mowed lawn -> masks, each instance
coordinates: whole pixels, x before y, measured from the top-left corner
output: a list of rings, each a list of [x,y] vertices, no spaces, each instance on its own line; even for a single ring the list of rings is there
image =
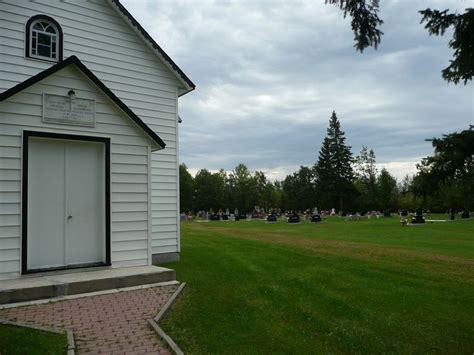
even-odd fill
[[[272,225],[261,221],[241,222],[184,222],[181,226],[181,261],[168,265],[176,269],[178,280],[188,282],[185,291],[163,323],[163,327],[186,353],[345,353],[350,352],[371,353],[375,352],[406,353],[474,353],[474,220],[401,227],[397,217],[348,222],[334,216],[320,225],[305,222],[299,225],[289,225],[282,221]]]
[[[37,355],[58,355],[67,353],[67,338],[66,334],[60,334],[23,327],[19,327],[10,325],[0,324],[0,355],[16,355],[20,354]]]

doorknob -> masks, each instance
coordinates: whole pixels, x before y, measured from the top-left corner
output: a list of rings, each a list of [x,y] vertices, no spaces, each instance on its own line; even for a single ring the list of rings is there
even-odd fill
[[[69,220],[72,219],[72,215],[68,215],[67,219]]]

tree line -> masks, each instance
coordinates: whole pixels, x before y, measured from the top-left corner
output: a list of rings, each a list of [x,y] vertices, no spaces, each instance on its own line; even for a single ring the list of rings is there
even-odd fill
[[[246,165],[240,163],[229,173],[222,169],[217,172],[201,169],[193,177],[184,163],[179,166],[180,182],[180,210],[185,213],[203,210],[232,210],[236,208],[241,212],[251,212],[256,205],[267,210],[274,208],[285,210],[302,211],[316,207],[327,210],[334,208],[339,211],[364,213],[371,210],[392,210],[421,208],[439,212],[443,212],[451,208],[458,210],[465,208],[474,210],[474,133],[471,129],[433,139],[434,155],[425,158],[417,165],[418,171],[414,176],[405,176],[400,182],[384,168],[377,171],[375,152],[364,145],[355,157],[346,142],[346,138],[337,115],[334,111],[330,118],[326,136],[322,143],[317,160],[313,166],[301,166],[299,170],[289,175],[282,181],[270,181],[262,171],[250,171]]]

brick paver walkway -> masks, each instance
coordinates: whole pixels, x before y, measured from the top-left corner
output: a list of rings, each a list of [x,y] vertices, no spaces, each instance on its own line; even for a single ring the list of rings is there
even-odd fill
[[[169,285],[121,292],[59,301],[50,303],[25,306],[0,310],[0,319],[26,324],[41,326],[59,330],[68,329],[73,330],[77,353],[110,354],[142,354],[146,353],[165,354],[171,353],[163,345],[154,332],[148,325],[147,320],[153,318],[178,287],[178,285]]]

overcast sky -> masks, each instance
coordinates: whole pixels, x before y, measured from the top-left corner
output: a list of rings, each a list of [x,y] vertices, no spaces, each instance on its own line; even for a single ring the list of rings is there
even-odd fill
[[[193,173],[202,168],[231,170],[239,163],[244,163],[252,170],[263,170],[270,179],[281,179],[298,169],[300,165],[311,166],[316,162],[331,112],[335,110],[355,156],[363,144],[374,150],[379,167],[384,166],[399,179],[407,173],[415,173],[415,163],[432,152],[431,144],[423,139],[465,129],[474,122],[474,86],[448,84],[441,77],[441,70],[447,66],[453,52],[447,47],[451,32],[443,37],[430,37],[420,22],[419,10],[427,7],[462,11],[474,5],[474,0],[413,1],[405,0],[395,1],[381,0],[380,16],[384,21],[382,42],[377,51],[369,47],[362,55],[353,48],[353,34],[350,27],[350,19],[344,19],[340,10],[319,0],[297,1],[263,0],[250,1],[162,0],[121,0],[127,8],[197,86],[196,90],[180,98],[179,111],[183,121],[180,127],[180,161],[185,163]]]

